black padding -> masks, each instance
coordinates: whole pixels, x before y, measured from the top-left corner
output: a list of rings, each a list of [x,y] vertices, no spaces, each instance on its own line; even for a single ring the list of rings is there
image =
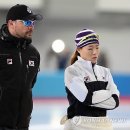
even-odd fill
[[[116,104],[115,108],[119,106],[119,99],[117,95],[115,94],[112,95],[112,96],[114,99],[116,103]]]
[[[100,90],[106,90],[106,89],[108,82],[100,81],[94,81],[92,82],[84,82],[86,87],[87,87],[88,91],[90,92],[91,91],[92,92]]]

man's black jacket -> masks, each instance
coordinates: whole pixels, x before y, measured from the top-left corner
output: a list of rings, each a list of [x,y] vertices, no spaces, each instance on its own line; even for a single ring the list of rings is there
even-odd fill
[[[29,123],[33,106],[32,99],[32,88],[36,80],[36,78],[39,68],[40,56],[38,52],[31,44],[31,40],[24,39],[20,39],[15,37],[13,37],[8,31],[6,23],[5,25],[3,25],[0,31],[0,127],[17,128],[27,128],[29,125]]]

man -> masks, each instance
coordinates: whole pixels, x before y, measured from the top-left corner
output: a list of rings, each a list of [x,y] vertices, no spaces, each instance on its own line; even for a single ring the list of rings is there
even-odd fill
[[[17,4],[9,9],[9,10],[6,17],[6,24],[3,24],[0,31],[0,130],[28,130],[32,110],[33,106],[32,99],[32,89],[36,80],[37,75],[39,68],[40,61],[40,57],[39,53],[31,43],[32,41],[32,34],[34,29],[35,21],[38,20],[42,20],[42,16],[39,14],[34,14],[31,10],[30,8],[25,5],[21,5]]]

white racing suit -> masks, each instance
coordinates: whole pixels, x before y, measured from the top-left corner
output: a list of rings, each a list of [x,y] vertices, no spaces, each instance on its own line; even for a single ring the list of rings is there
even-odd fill
[[[65,83],[68,101],[69,101],[69,106],[67,112],[67,119],[68,119],[65,123],[65,130],[112,130],[112,124],[110,120],[106,117],[106,111],[109,110],[116,108],[119,104],[119,92],[117,89],[117,87],[114,82],[111,74],[109,69],[98,65],[96,64],[94,65],[89,61],[84,60],[80,57],[78,57],[78,60],[72,65],[66,68],[65,73]],[[78,120],[75,124],[75,119]]]

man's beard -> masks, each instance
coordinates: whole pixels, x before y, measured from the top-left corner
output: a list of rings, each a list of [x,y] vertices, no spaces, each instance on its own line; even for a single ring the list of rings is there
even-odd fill
[[[24,38],[27,39],[32,40],[32,32],[30,31],[31,32],[27,32]],[[31,35],[28,34],[31,33]]]

